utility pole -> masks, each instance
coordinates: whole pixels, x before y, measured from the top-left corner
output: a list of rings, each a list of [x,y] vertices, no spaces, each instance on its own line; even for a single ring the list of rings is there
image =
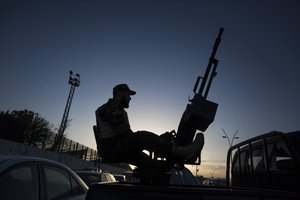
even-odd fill
[[[73,97],[75,90],[76,87],[79,87],[80,83],[80,75],[78,74],[74,75],[72,71],[69,71],[69,80],[68,82],[71,86],[65,109],[64,112],[61,123],[54,141],[52,148],[53,151],[59,151],[62,144],[61,144],[63,137],[64,132],[66,128],[66,125],[68,120],[68,116],[70,109]]]

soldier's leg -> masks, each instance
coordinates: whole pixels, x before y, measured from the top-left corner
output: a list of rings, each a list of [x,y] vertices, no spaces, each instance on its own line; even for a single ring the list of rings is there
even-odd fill
[[[115,147],[115,149],[114,153],[116,157],[121,157],[125,159],[140,159],[141,157],[141,153],[144,149],[145,150],[152,152],[156,152],[160,155],[162,155],[166,157],[170,156],[172,151],[172,143],[168,142],[159,136],[151,132],[145,131],[138,131],[128,136],[121,142]]]

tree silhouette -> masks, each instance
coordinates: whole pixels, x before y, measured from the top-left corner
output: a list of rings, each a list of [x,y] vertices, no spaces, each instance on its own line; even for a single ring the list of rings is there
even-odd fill
[[[46,120],[38,115],[38,113],[34,113],[33,111],[23,110],[24,111],[0,112],[0,138],[2,138],[22,143],[32,146],[40,148],[50,148],[53,142],[54,136],[54,127]]]

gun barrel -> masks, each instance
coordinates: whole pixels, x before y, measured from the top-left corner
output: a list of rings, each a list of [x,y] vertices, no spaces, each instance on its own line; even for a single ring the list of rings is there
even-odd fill
[[[206,100],[213,78],[217,75],[216,70],[218,60],[214,58],[216,54],[217,49],[221,41],[221,36],[225,28],[220,28],[218,35],[215,41],[213,49],[204,77],[198,76],[195,85],[193,89],[194,95],[193,99],[189,99],[189,103],[186,108],[181,118],[178,128],[175,140],[174,140],[177,145],[187,145],[192,142],[197,130],[204,132],[208,127],[214,120],[218,105],[219,104]],[[201,79],[201,85],[198,93],[197,94],[198,86]],[[199,157],[198,159],[200,162],[193,164],[200,164],[201,160]],[[183,161],[187,164],[192,164],[185,161]],[[205,88],[205,92],[203,96],[204,87]]]
[[[206,89],[205,95],[204,97],[206,98],[209,91],[213,76],[217,75],[216,74],[215,70],[218,62],[216,58],[215,60],[215,56],[219,45],[221,41],[221,37],[224,30],[224,29],[222,26],[219,30],[219,32],[214,44],[213,50],[209,60],[208,67],[207,65],[206,71],[204,76],[198,93],[203,96],[202,94],[204,90],[206,83],[208,79],[209,73],[211,77],[209,79],[209,85]],[[211,72],[212,65],[214,65],[213,70],[213,72]]]
[[[194,86],[193,92],[196,94],[197,92],[196,93],[198,86],[199,82],[201,77],[199,76],[198,75],[196,82]]]
[[[221,41],[222,38],[221,38],[223,31],[224,33],[224,29],[222,26],[219,30],[219,32],[214,44],[213,50],[210,58],[214,58],[217,50]]]

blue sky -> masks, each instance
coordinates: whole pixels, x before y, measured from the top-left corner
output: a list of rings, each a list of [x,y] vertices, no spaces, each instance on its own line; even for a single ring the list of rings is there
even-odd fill
[[[300,74],[299,58],[300,54],[300,2],[295,0],[281,1],[277,0],[225,1],[220,0],[200,1],[187,0],[101,1],[5,1],[0,2],[0,89],[1,93],[0,110],[19,110],[28,109],[38,113],[58,128],[62,117],[70,87],[67,83],[70,69],[81,75],[81,85],[76,89],[69,117],[72,121],[66,132],[68,137],[94,149],[95,143],[92,127],[95,123],[94,111],[112,95],[112,87],[120,83],[126,83],[138,93],[132,99],[128,113],[133,130],[148,130],[160,134],[177,128],[182,113],[188,101],[188,97],[193,95],[192,90],[197,76],[204,74],[215,38],[220,27],[225,28],[220,46],[216,56],[219,60],[218,73],[212,84],[208,99],[219,104],[215,120],[205,133],[206,143],[202,153],[203,162],[200,168],[200,173],[215,172],[215,176],[221,176],[224,171],[224,164],[228,143],[223,137],[222,127],[231,136],[238,130],[239,141],[273,130],[277,130],[285,132],[299,130]]]

